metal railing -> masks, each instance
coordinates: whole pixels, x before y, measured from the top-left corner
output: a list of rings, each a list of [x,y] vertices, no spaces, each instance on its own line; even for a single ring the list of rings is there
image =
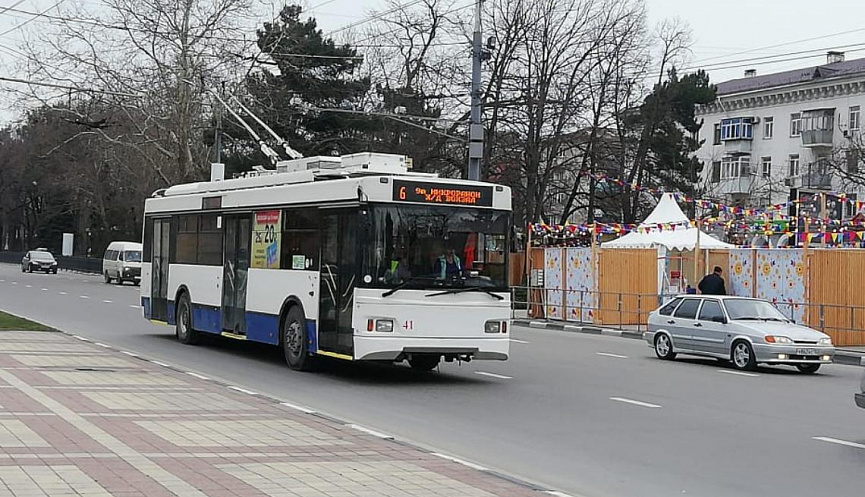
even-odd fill
[[[71,256],[54,256],[58,263],[58,270],[100,274],[102,271],[102,258],[94,258]],[[20,265],[26,252],[0,252],[0,263],[14,264]]]
[[[514,310],[527,310],[529,317],[557,320],[581,324],[595,324],[601,326],[639,332],[645,330],[648,314],[674,295],[660,295],[653,293],[603,292],[588,290],[543,289],[531,287],[512,287],[511,294]]]

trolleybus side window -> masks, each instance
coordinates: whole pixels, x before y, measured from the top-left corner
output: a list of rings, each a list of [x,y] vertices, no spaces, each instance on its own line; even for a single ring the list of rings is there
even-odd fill
[[[320,237],[319,215],[316,209],[288,209],[283,212],[283,228],[281,260],[280,267],[286,269],[318,270]]]

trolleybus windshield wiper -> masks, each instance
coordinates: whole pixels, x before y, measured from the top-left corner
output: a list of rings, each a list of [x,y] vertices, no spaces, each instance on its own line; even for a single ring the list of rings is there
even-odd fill
[[[417,277],[412,277],[405,280],[401,283],[386,292],[382,293],[381,297],[387,297],[395,293],[400,290],[405,288],[411,283],[418,281],[425,280],[429,280],[433,279],[432,277],[416,276]]]
[[[483,292],[499,300],[503,300],[505,298],[495,293],[484,287],[465,287],[452,289],[426,295],[426,297],[437,296],[449,294],[453,294],[466,292],[473,291],[478,291]]]

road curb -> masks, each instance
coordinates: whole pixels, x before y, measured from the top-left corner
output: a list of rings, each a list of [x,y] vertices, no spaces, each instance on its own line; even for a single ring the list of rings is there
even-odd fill
[[[517,319],[512,320],[513,325],[537,329],[549,329],[566,332],[608,336],[629,339],[643,340],[643,332],[636,332],[604,328],[588,325],[575,325],[537,320]],[[865,367],[865,353],[840,349],[836,349],[834,362],[838,364],[858,366]]]

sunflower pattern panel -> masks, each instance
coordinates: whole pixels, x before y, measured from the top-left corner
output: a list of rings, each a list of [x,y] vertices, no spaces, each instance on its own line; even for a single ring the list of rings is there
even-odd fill
[[[593,323],[595,309],[597,308],[594,275],[591,265],[592,257],[590,248],[567,248],[566,283],[567,320],[588,323]]]
[[[546,291],[546,317],[554,319],[564,319],[564,314],[563,307],[564,301],[562,283],[563,285],[563,262],[562,258],[563,250],[560,248],[545,248],[545,260],[544,283]]]
[[[805,312],[800,304],[804,301],[804,262],[801,250],[789,249],[768,249],[758,251],[756,260],[757,274],[757,288],[756,297],[768,300],[776,304],[785,315],[797,321],[801,321]]]
[[[754,250],[750,249],[730,249],[730,265],[731,263],[728,290],[730,295],[753,297],[753,276],[754,272],[753,261]]]

